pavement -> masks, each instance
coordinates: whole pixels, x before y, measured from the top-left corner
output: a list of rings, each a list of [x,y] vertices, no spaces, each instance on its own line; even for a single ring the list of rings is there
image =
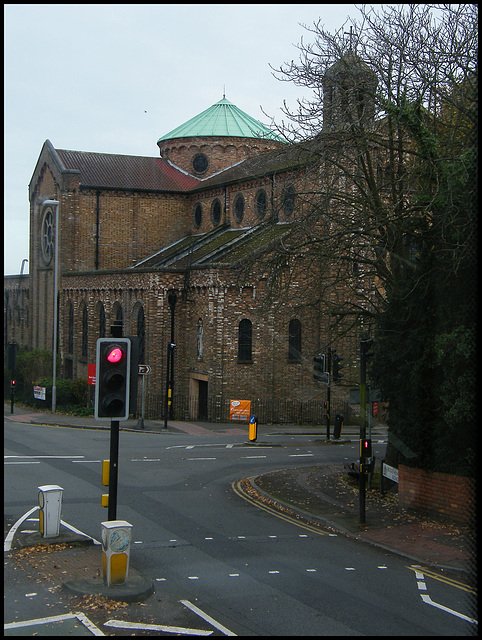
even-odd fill
[[[347,475],[347,470],[338,465],[316,465],[278,471],[240,480],[236,486],[248,499],[263,503],[294,518],[380,548],[385,551],[403,556],[410,562],[455,577],[475,591],[476,575],[476,552],[475,535],[471,528],[458,523],[434,519],[423,514],[401,510],[395,490],[382,495],[376,485],[366,490],[364,518],[361,517],[358,480]],[[140,602],[147,599],[154,589],[150,580],[138,572],[130,561],[128,579],[125,585],[106,586],[101,575],[102,559],[101,545],[62,522],[58,538],[45,539],[37,532],[22,533],[21,525],[7,536],[18,561],[22,561],[45,578],[62,585],[62,589],[74,596],[103,596],[111,601]],[[186,433],[193,435],[248,434],[248,425],[235,423],[225,424],[168,421],[166,431],[164,421],[146,420],[130,420],[119,423],[122,430]],[[92,418],[40,411],[16,405],[12,414],[10,404],[4,403],[4,417],[15,422],[93,429],[110,429],[110,422],[99,422]],[[326,428],[283,425],[258,427],[258,439],[251,443],[247,437],[246,446],[262,445],[265,435],[320,435],[315,441],[319,446],[339,446],[358,439],[358,427],[344,427],[340,439],[326,438]],[[386,435],[386,426],[375,427],[373,437],[378,430]]]

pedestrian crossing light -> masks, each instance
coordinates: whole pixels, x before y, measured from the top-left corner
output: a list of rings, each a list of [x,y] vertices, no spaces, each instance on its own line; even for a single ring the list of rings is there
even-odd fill
[[[129,338],[102,338],[97,340],[96,365],[95,408],[95,420],[107,420],[114,419],[118,421],[128,420],[129,412],[130,372],[131,344]]]

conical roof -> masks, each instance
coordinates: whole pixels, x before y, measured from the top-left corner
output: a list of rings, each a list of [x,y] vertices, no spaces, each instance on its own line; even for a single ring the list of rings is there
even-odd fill
[[[278,141],[284,141],[281,137],[264,125],[244,112],[224,97],[220,101],[163,136],[159,138],[158,143],[167,140],[191,137],[229,137],[260,138]]]

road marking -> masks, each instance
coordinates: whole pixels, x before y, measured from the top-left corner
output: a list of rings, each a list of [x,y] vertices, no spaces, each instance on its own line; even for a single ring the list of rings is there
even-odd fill
[[[254,459],[265,458],[268,456],[264,455],[254,455],[252,456],[241,456],[241,459]]]
[[[264,504],[260,503],[250,496],[245,493],[241,485],[241,481],[234,481],[231,485],[232,489],[237,495],[249,503],[263,510],[272,515],[292,524],[310,531],[319,535],[329,535],[325,532],[320,530],[313,526],[299,522],[292,517],[281,513],[275,509]]]
[[[12,544],[13,538],[17,530],[30,515],[40,508],[36,506],[31,509],[14,523],[10,529],[5,539],[4,544],[4,552],[10,551]]]
[[[15,465],[40,464],[40,461],[35,461],[31,460],[33,461],[9,461],[3,463],[6,465]]]
[[[270,574],[277,574],[281,573],[277,570],[271,570],[267,572]]]
[[[114,620],[110,620],[104,623],[104,626],[115,627],[113,628],[124,629],[155,631],[184,635],[192,635],[201,636],[212,635],[213,631],[211,630],[192,629],[188,628],[178,627],[163,625],[127,622]]]
[[[475,595],[477,592],[472,588],[465,584],[454,579],[450,578],[446,576],[442,576],[426,568],[419,565],[411,565],[413,566],[406,567],[415,572],[417,579],[423,579],[424,575],[434,579],[445,583],[449,585]]]
[[[80,455],[68,456],[43,455],[32,456],[22,455],[4,455],[4,459],[10,458],[14,458],[16,459],[20,458],[35,459],[76,459],[83,458],[85,457]]]
[[[4,630],[11,629],[20,629],[24,627],[32,626],[55,623],[56,622],[61,622],[67,620],[77,619],[82,624],[90,630],[93,635],[100,636],[104,636],[105,634],[81,612],[73,614],[68,614],[46,617],[4,624]]]
[[[467,591],[471,591],[470,589],[454,580],[442,578],[436,574],[424,569],[419,565],[413,565],[409,568],[415,572],[415,576],[417,580],[417,586],[419,591],[426,591],[427,589],[425,579],[425,575],[432,577],[446,583],[447,584]],[[434,602],[428,594],[420,593],[420,596],[423,602],[466,621],[476,624],[477,620],[456,611],[438,603]]]
[[[180,600],[181,603],[203,619],[210,624],[223,633],[228,636],[235,636],[238,635],[232,632],[200,609],[195,605],[193,605],[190,601],[186,600]]]
[[[197,457],[195,458],[188,458],[186,459],[191,461],[195,460],[198,460],[202,461],[209,460],[216,460],[216,458],[214,457]]]
[[[305,454],[289,454],[288,458],[289,457],[311,457],[315,455],[312,453],[307,453]]]

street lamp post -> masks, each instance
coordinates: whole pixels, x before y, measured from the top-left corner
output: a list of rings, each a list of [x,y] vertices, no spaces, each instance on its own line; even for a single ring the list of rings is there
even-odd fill
[[[41,204],[44,206],[51,206],[55,207],[55,247],[54,270],[54,309],[53,332],[53,362],[52,385],[52,413],[55,413],[56,407],[56,376],[58,327],[58,274],[59,262],[58,258],[59,252],[59,201],[55,200],[46,200]]]

